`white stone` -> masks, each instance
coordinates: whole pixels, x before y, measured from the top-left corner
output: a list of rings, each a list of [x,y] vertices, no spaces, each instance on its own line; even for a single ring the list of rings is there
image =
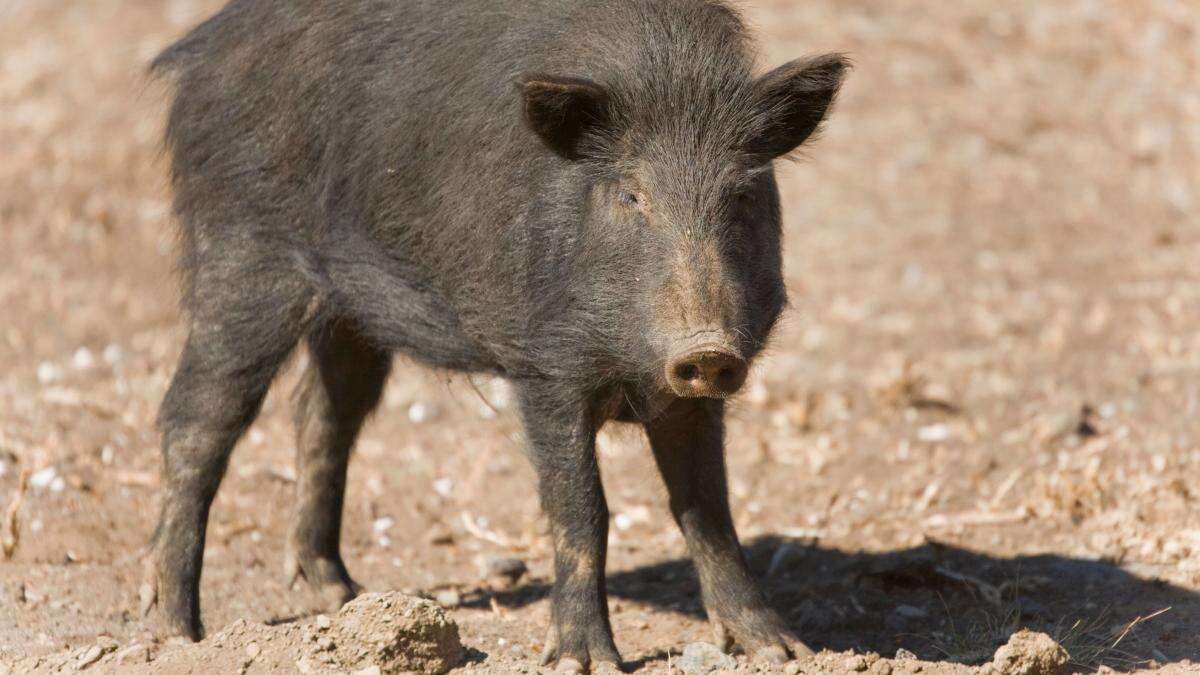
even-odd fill
[[[37,373],[37,378],[40,384],[47,384],[60,378],[61,373],[58,367],[52,363],[48,362],[43,362],[38,366]]]
[[[123,355],[121,347],[115,343],[111,343],[106,346],[102,353],[102,358],[108,365],[114,365],[122,359]]]
[[[95,366],[95,358],[92,352],[87,347],[81,347],[75,351],[72,360],[72,365],[78,370],[85,370],[90,369]]]
[[[414,423],[420,423],[425,421],[431,417],[432,411],[430,407],[424,403],[420,402],[416,402],[410,405],[408,412],[409,420]]]
[[[941,442],[947,440],[951,434],[948,426],[944,424],[934,424],[918,428],[918,439],[924,442]]]
[[[433,483],[433,489],[440,495],[447,498],[451,497],[454,489],[454,483],[453,479],[446,477],[437,479]]]
[[[51,485],[58,476],[55,467],[51,466],[39,470],[31,475],[29,479],[29,485],[38,489],[43,489]]]

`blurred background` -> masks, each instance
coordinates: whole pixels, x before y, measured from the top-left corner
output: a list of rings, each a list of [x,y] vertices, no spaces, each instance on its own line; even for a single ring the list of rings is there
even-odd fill
[[[972,663],[984,660],[1020,625],[1046,631],[1067,647],[1077,668],[1200,662],[1200,244],[1200,7],[1188,0],[750,1],[740,4],[761,35],[763,68],[810,52],[847,51],[857,64],[826,132],[802,161],[779,166],[787,225],[786,270],[793,307],[732,417],[729,455],[735,516],[752,562],[787,621],[814,647]],[[136,611],[137,557],[156,516],[159,454],[153,420],[181,345],[166,169],[159,147],[166,91],[144,76],[148,59],[222,4],[215,0],[0,0],[0,543],[0,663],[81,648],[103,634],[124,644],[146,638]],[[529,661],[541,648],[551,553],[505,387],[486,379],[466,380],[401,364],[351,466],[343,550],[352,573],[369,588],[437,594],[493,669]],[[287,588],[279,570],[294,478],[288,392],[297,379],[291,367],[238,450],[212,513],[202,596],[210,631],[236,620],[275,621],[313,611],[317,599]],[[667,651],[708,636],[690,569],[643,439],[634,429],[605,430],[599,448],[613,521],[609,562],[614,627],[623,656],[650,670],[665,668]],[[531,572],[514,587],[498,591],[480,583],[488,556],[519,557]]]

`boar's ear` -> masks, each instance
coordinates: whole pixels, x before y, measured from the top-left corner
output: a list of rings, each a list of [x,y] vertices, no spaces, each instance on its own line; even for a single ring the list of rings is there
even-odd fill
[[[798,147],[816,131],[828,113],[850,64],[849,59],[839,54],[829,54],[815,57],[798,59],[781,66],[760,78],[754,85],[759,125],[754,137],[745,145],[748,152],[767,158],[774,158],[789,153]]]
[[[522,99],[526,123],[554,152],[568,159],[579,159],[585,155],[585,147],[590,134],[606,124],[608,95],[603,87],[587,79],[534,74],[527,74],[517,83]]]

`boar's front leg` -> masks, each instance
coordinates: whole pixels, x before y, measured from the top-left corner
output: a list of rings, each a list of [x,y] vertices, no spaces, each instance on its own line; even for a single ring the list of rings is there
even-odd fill
[[[723,402],[709,399],[679,399],[660,416],[645,425],[656,461],[668,488],[671,510],[684,535],[698,572],[704,604],[720,647],[727,650],[733,640],[756,659],[779,663],[811,651],[794,637],[783,622],[767,605],[747,566],[734,527],[729,507],[723,449]]]
[[[620,663],[620,657],[614,645],[607,607],[604,574],[608,528],[608,513],[595,454],[596,422],[586,402],[555,391],[552,384],[520,384],[521,408],[528,438],[530,456],[538,477],[539,494],[543,510],[549,521],[555,552],[555,580],[552,594],[551,623],[542,660],[544,664],[558,662],[558,670],[580,672],[594,662]]]

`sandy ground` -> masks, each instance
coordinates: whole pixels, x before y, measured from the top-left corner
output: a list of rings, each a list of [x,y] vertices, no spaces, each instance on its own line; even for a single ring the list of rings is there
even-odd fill
[[[1200,673],[1200,190],[1200,9],[1183,0],[757,2],[746,7],[764,38],[764,65],[823,50],[848,50],[858,64],[828,131],[803,162],[780,167],[788,230],[787,273],[793,305],[774,345],[734,410],[728,451],[735,513],[747,550],[776,607],[813,648],[958,663],[982,663],[1022,625],[1051,634],[1069,651],[1073,669],[1156,667]],[[136,610],[137,560],[157,514],[158,452],[153,419],[180,347],[164,162],[157,149],[165,96],[143,77],[148,58],[218,6],[214,0],[5,0],[0,3],[0,540],[16,546],[0,567],[0,663],[26,668],[107,640],[145,644],[171,668],[206,670],[179,645],[150,643]],[[533,669],[547,619],[550,549],[504,385],[435,374],[401,363],[351,467],[343,548],[351,571],[367,588],[448,597],[476,670]],[[294,366],[284,375],[237,453],[212,513],[202,592],[205,623],[213,634],[239,620],[286,625],[314,621],[318,600],[284,585],[281,550],[294,482],[288,393],[297,378]],[[643,439],[635,430],[612,427],[599,445],[613,522],[608,567],[616,643],[632,668],[666,672],[688,643],[708,638],[693,576]],[[486,556],[519,557],[531,573],[513,588],[496,590],[480,579]]]

